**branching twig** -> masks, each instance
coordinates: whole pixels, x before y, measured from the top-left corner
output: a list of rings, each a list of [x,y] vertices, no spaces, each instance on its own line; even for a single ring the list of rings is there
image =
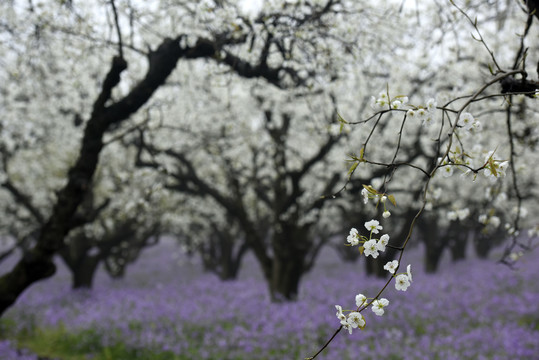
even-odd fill
[[[120,29],[118,15],[116,7],[115,2],[114,0],[110,0],[111,5],[113,12],[115,24],[116,29],[118,38],[118,47],[119,55],[122,59],[123,57],[123,45],[121,31]]]

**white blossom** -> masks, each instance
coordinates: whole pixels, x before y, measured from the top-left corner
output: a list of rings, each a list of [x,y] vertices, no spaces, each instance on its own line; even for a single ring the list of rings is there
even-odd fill
[[[393,261],[388,262],[384,265],[384,269],[388,271],[392,274],[394,274],[398,266],[398,262],[397,260],[393,260]]]
[[[376,315],[381,316],[383,315],[385,311],[385,306],[386,308],[389,304],[389,301],[385,298],[381,298],[383,299],[375,300],[373,301],[372,306],[372,310]]]

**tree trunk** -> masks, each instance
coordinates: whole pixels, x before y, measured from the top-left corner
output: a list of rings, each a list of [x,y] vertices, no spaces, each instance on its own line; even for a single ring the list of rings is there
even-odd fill
[[[437,272],[439,265],[445,246],[443,242],[438,243],[430,242],[426,243],[425,268],[426,273],[433,273]]]
[[[103,137],[109,127],[122,122],[138,111],[164,82],[175,68],[179,58],[208,58],[213,56],[217,50],[215,44],[204,40],[199,40],[194,47],[180,47],[180,38],[173,39],[167,38],[162,41],[158,48],[149,54],[149,65],[144,78],[123,98],[110,104],[112,91],[120,81],[120,75],[127,67],[127,63],[121,55],[113,58],[112,65],[103,82],[101,91],[94,103],[91,116],[86,125],[78,158],[69,171],[66,185],[57,192],[57,199],[50,217],[42,226],[36,246],[21,259],[10,272],[0,277],[0,316],[12,305],[23,291],[35,282],[52,276],[57,271],[52,258],[63,246],[64,239],[73,227],[73,216],[89,190],[103,144]],[[243,72],[237,67],[232,66],[239,73]],[[257,74],[267,78],[268,73]]]
[[[448,232],[446,237],[449,241],[448,242],[451,254],[451,258],[453,262],[462,260],[466,258],[466,254],[467,242],[469,234],[465,229],[468,227],[463,226],[462,222],[458,221],[453,221],[449,226]]]
[[[249,247],[244,243],[242,243],[234,255],[234,247],[232,247],[229,254],[223,261],[222,268],[220,276],[221,280],[233,280],[237,279],[238,274],[241,267],[241,263],[244,255],[245,255]]]
[[[101,254],[90,255],[89,253],[91,248],[92,241],[84,236],[82,233],[78,236],[71,238],[67,246],[63,248],[58,252],[64,262],[70,271],[72,276],[72,289],[81,288],[92,288],[94,274],[100,261],[102,260]]]
[[[93,280],[100,260],[100,256],[86,256],[77,263],[75,267],[71,269],[73,277],[72,278],[72,285],[73,289],[86,288],[91,289],[93,285]]]
[[[334,248],[338,255],[341,260],[348,263],[355,263],[361,256],[360,252],[359,252],[357,247],[345,246],[343,244],[339,243],[332,246]]]
[[[280,223],[276,228],[280,230],[274,234],[274,238],[272,242],[274,255],[273,258],[269,283],[271,299],[274,302],[293,301],[297,300],[301,278],[307,270],[305,261],[312,245],[309,241],[308,227],[299,227],[292,223]]]
[[[248,250],[248,246],[244,240],[237,239],[237,234],[227,234],[221,229],[215,229],[214,235],[209,239],[207,243],[201,244],[198,248],[202,261],[203,268],[205,272],[212,272],[218,275],[220,279],[224,281],[233,280],[237,278],[243,257]]]
[[[452,239],[449,246],[450,248],[452,261],[454,262],[462,260],[466,258],[466,250],[467,244],[466,237],[467,233],[460,236],[454,237]]]
[[[486,259],[490,253],[491,250],[495,243],[491,237],[478,231],[473,234],[473,241],[474,247],[476,254],[479,258]]]
[[[270,293],[272,302],[276,302],[293,301],[297,300],[299,289],[300,281],[304,271],[303,258],[283,257],[275,257],[273,263],[271,279],[269,283],[270,289]]]
[[[52,257],[42,253],[39,249],[34,249],[26,253],[10,272],[3,275],[0,279],[0,315],[2,315],[10,306],[14,304],[20,294],[30,285],[38,281],[52,276],[56,272],[56,267],[52,260]]]
[[[443,252],[443,251],[447,244],[447,239],[441,231],[435,219],[424,217],[420,223],[420,229],[422,233],[422,240],[425,245],[425,250],[424,265],[426,273],[435,273],[438,269]]]

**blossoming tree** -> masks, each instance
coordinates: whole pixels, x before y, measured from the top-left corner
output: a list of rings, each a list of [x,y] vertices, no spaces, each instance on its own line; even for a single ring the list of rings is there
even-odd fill
[[[467,231],[485,236],[496,232],[511,239],[502,260],[512,265],[528,245],[518,234],[525,227],[537,236],[537,225],[529,215],[537,212],[537,168],[532,166],[538,139],[536,102],[537,86],[531,64],[537,63],[537,44],[529,40],[537,33],[535,0],[516,3],[467,1],[466,8],[438,2],[390,3],[387,8],[367,1],[323,0],[273,0],[251,13],[232,1],[131,2],[116,0],[106,4],[48,1],[3,1],[0,45],[2,56],[1,191],[4,233],[35,240],[14,268],[0,278],[0,313],[6,310],[28,286],[55,273],[53,256],[66,249],[65,239],[71,234],[75,245],[84,241],[75,237],[81,230],[101,239],[105,229],[123,228],[119,218],[113,226],[90,223],[99,216],[79,217],[99,180],[95,175],[102,155],[107,152],[132,164],[151,169],[159,193],[187,209],[216,207],[207,212],[185,212],[177,224],[207,226],[217,232],[232,218],[232,234],[239,236],[257,257],[274,300],[293,299],[298,295],[301,276],[311,267],[322,242],[345,226],[353,227],[341,241],[375,263],[376,269],[387,277],[387,284],[373,295],[356,288],[354,309],[336,306],[339,327],[335,333],[367,327],[367,308],[377,317],[391,310],[390,283],[400,292],[412,285],[412,268],[404,259],[405,249],[418,237],[425,244],[433,269],[441,251],[449,245],[458,259]],[[122,213],[134,203],[128,196],[118,196],[110,209]],[[106,193],[90,207],[106,217]],[[117,194],[130,191],[122,184],[107,189]],[[198,219],[204,214],[218,218],[206,224]],[[118,176],[119,166],[110,166],[108,177]],[[146,202],[169,210],[169,202]],[[145,193],[130,192],[133,196],[144,197]]]
[[[538,64],[537,48],[527,48],[527,39],[535,14],[535,2],[525,2],[522,8],[508,6],[491,9],[472,3],[465,9],[454,3],[440,13],[452,15],[451,26],[463,25],[470,29],[472,36],[459,38],[462,42],[472,41],[469,45],[456,44],[452,49],[446,47],[448,38],[443,34],[438,34],[444,41],[427,50],[452,50],[456,53],[443,59],[448,63],[453,55],[460,60],[466,51],[485,51],[484,62],[478,62],[479,68],[462,73],[469,83],[452,83],[453,94],[424,99],[419,103],[401,95],[389,86],[371,99],[374,115],[361,120],[348,123],[367,128],[365,138],[361,143],[358,155],[352,155],[353,164],[349,173],[361,172],[363,166],[386,166],[390,171],[376,187],[366,184],[362,193],[366,203],[374,201],[378,209],[378,219],[387,218],[386,205],[390,199],[396,205],[399,197],[392,195],[392,188],[406,176],[416,179],[417,184],[405,184],[409,190],[419,187],[421,191],[417,204],[417,213],[411,222],[403,244],[398,244],[399,256],[383,266],[388,273],[388,280],[378,293],[368,297],[361,293],[356,296],[355,308],[345,312],[340,304],[336,306],[340,327],[312,358],[317,357],[343,328],[352,333],[355,328],[364,329],[367,322],[365,310],[370,308],[375,315],[382,316],[391,302],[382,296],[392,281],[397,291],[406,291],[412,282],[411,266],[407,265],[406,272],[399,272],[404,253],[422,216],[427,218],[422,227],[424,238],[447,234],[446,240],[459,241],[459,232],[466,234],[465,222],[473,215],[486,233],[498,227],[502,218],[506,221],[505,233],[510,239],[501,258],[502,262],[512,265],[520,255],[519,249],[527,249],[537,234],[536,219],[526,220],[527,208],[535,206],[536,170],[527,166],[535,150],[535,136],[528,132],[520,133],[516,128],[527,128],[538,121],[537,112],[523,105],[535,101],[539,82],[529,79],[527,64],[531,55]],[[382,232],[388,227],[376,219],[365,222],[361,228],[352,228],[347,239],[348,246],[358,246],[363,255],[377,258],[380,252],[393,245]],[[415,131],[424,133],[421,144],[427,157],[419,161],[399,162],[401,141],[406,142],[407,134]],[[377,153],[372,144],[383,129],[383,124],[396,118],[398,123],[397,141],[391,146],[388,154]],[[524,32],[511,40],[487,36],[487,32],[519,24]],[[457,74],[454,62],[439,67],[436,71]],[[428,83],[421,83],[422,88],[436,90],[436,74],[432,74]],[[425,239],[427,246],[443,248],[446,244]],[[521,227],[531,228],[524,240],[519,234]],[[510,50],[498,57],[493,48]],[[408,174],[418,172],[419,179]],[[438,257],[440,252],[436,249],[432,254]],[[429,37],[435,38],[430,27]],[[430,11],[426,4],[422,11]],[[502,140],[499,136],[501,132],[506,137]],[[488,72],[481,72],[481,67],[486,68]],[[441,79],[446,83],[449,79],[445,77]],[[476,80],[470,85],[469,79]]]
[[[15,1],[2,4],[2,14],[9,14],[2,28],[3,46],[6,62],[2,75],[8,85],[4,129],[20,127],[16,120],[20,117],[25,118],[27,110],[37,108],[25,126],[33,132],[51,128],[46,135],[62,134],[64,126],[56,126],[52,118],[84,125],[68,137],[73,156],[64,175],[49,196],[39,217],[36,242],[11,271],[0,277],[0,311],[5,311],[29,285],[55,273],[52,257],[63,247],[65,236],[79,224],[72,220],[92,185],[92,180],[108,135],[119,136],[141,126],[135,122],[141,119],[134,116],[165,83],[180,60],[208,59],[234,72],[237,76],[250,79],[258,78],[279,88],[309,85],[307,80],[319,73],[323,77],[332,75],[309,67],[300,73],[297,65],[315,57],[319,50],[331,51],[331,41],[323,42],[318,47],[309,29],[330,29],[325,16],[329,13],[332,24],[338,20],[343,6],[332,0],[307,4],[274,3],[260,18],[247,18],[234,3],[208,1],[179,3],[173,6],[165,2],[154,8],[151,4],[112,1],[104,6],[92,3],[48,2],[27,3]],[[10,158],[4,155],[3,188],[31,214],[36,206],[10,182]],[[11,131],[3,131],[3,143],[8,150],[14,149]],[[35,94],[33,84],[42,84],[47,91]],[[18,88],[19,83],[27,83],[27,89]],[[129,63],[133,72],[126,72]],[[166,13],[167,22],[161,21]],[[107,69],[102,65],[111,62]],[[57,137],[54,143],[62,141]]]

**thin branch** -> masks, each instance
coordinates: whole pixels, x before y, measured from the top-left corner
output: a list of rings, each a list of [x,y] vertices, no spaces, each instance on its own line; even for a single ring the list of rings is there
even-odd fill
[[[501,261],[504,261],[511,252],[517,243],[517,238],[516,231],[519,230],[519,222],[521,214],[521,207],[523,199],[517,180],[517,175],[515,161],[515,149],[513,136],[512,131],[512,119],[511,106],[508,106],[506,112],[506,121],[507,131],[509,139],[510,149],[510,157],[509,164],[511,168],[513,189],[517,198],[517,212],[513,224],[515,231],[512,235],[512,239],[511,243],[507,245],[502,256]],[[511,104],[511,96],[508,103]]]
[[[118,47],[119,55],[122,59],[123,57],[123,46],[122,37],[120,29],[118,15],[116,7],[115,2],[114,0],[110,0],[111,6],[113,11],[115,24],[116,29],[118,38]]]
[[[479,36],[479,39],[475,38],[476,37],[472,35],[473,38],[478,41],[481,42],[489,54],[498,70],[497,72],[504,72],[498,63],[496,59],[494,54],[485,41],[477,25],[477,18],[475,21],[470,18],[468,14],[457,5],[455,4],[453,0],[450,0],[451,4],[456,8],[457,8],[460,13],[468,19],[477,32]]]

